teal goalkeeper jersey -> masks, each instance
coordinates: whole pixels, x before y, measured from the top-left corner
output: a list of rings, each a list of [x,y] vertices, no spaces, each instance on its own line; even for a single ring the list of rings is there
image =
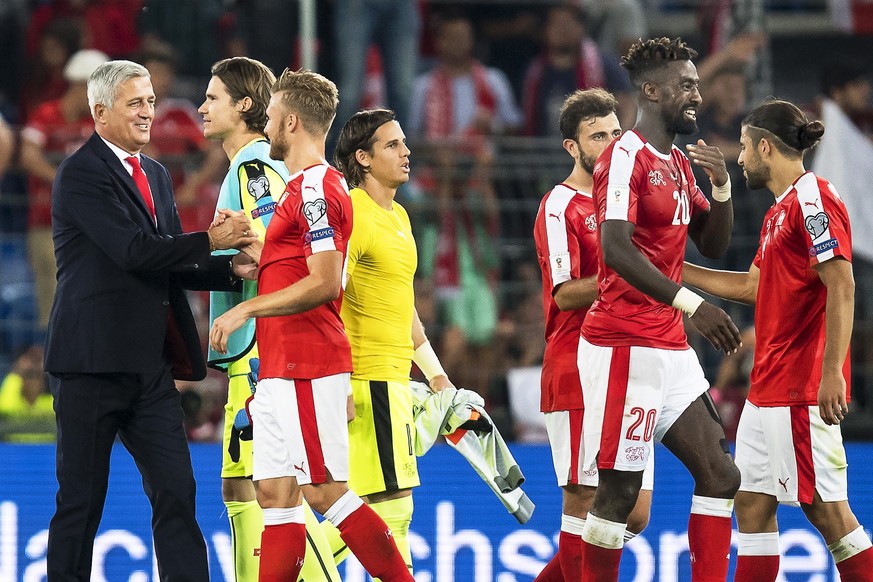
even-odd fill
[[[270,144],[266,139],[260,138],[250,142],[238,151],[231,161],[229,170],[221,186],[216,208],[226,208],[245,211],[261,241],[265,240],[265,232],[276,206],[276,202],[284,191],[289,175],[283,162],[269,159]],[[227,354],[220,354],[210,348],[208,354],[208,365],[225,370],[228,364],[238,359],[251,349],[255,341],[255,321],[253,317],[229,337]],[[210,292],[210,328],[215,319],[236,305],[257,295],[257,282],[245,280],[242,292]],[[232,255],[238,251],[226,250],[212,253],[218,255]]]

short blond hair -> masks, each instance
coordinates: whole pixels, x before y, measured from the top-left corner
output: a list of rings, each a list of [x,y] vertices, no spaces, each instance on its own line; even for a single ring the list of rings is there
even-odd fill
[[[284,106],[300,117],[302,125],[309,133],[319,135],[326,135],[335,117],[339,101],[337,87],[332,81],[321,75],[312,71],[302,69],[295,71],[286,68],[272,86],[272,93],[283,93],[281,101]]]

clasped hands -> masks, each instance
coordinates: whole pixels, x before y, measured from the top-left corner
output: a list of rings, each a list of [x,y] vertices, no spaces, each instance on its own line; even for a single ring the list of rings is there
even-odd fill
[[[263,244],[258,238],[257,234],[252,228],[248,217],[245,212],[226,209],[219,209],[207,232],[212,250],[238,249],[243,252],[234,255],[232,261],[234,274],[241,278],[253,280],[257,279],[257,266]]]

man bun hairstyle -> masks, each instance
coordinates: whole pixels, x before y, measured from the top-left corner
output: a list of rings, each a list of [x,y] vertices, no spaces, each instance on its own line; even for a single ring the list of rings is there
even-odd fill
[[[802,110],[794,104],[785,100],[773,98],[753,109],[743,120],[741,125],[745,127],[748,134],[755,146],[764,137],[769,137],[775,148],[786,157],[794,159],[803,156],[804,152],[813,147],[819,142],[825,131],[824,125],[818,120],[810,121]]]
[[[339,135],[334,155],[335,162],[350,186],[357,187],[362,183],[368,170],[357,161],[356,154],[359,149],[370,152],[375,141],[375,133],[383,124],[397,119],[393,110],[380,108],[360,111],[354,114],[343,127]]]
[[[617,112],[618,102],[612,94],[601,88],[595,88],[584,90],[578,90],[571,94],[564,102],[560,111],[559,126],[562,138],[576,141],[579,133],[579,125],[583,120],[604,117]]]
[[[661,38],[645,40],[640,39],[630,47],[627,54],[620,59],[621,66],[627,70],[632,84],[636,87],[639,87],[644,76],[650,71],[664,67],[671,62],[693,60],[698,53],[678,37],[674,39],[666,37]]]

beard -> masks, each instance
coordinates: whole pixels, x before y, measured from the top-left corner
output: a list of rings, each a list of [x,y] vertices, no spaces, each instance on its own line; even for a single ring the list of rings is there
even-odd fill
[[[762,165],[754,169],[744,168],[748,188],[752,190],[762,189],[766,188],[767,184],[770,180],[771,176],[770,168]]]
[[[588,174],[593,175],[595,164],[598,156],[592,156],[580,151],[578,162],[581,168],[587,172]]]
[[[667,126],[667,130],[672,133],[680,135],[690,135],[698,132],[698,127],[696,119],[687,118],[684,114],[684,110],[681,110],[668,120]]]
[[[287,153],[287,145],[283,138],[276,137],[278,138],[271,140],[270,144],[269,157],[274,160],[283,161]]]

